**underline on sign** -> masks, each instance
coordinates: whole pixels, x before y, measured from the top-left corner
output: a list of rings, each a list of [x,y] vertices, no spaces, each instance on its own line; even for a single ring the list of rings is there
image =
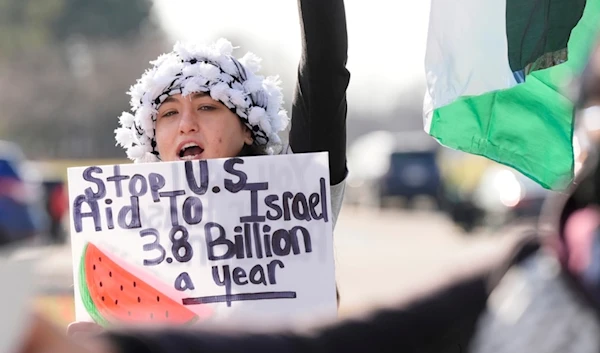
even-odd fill
[[[241,301],[269,300],[276,299],[293,299],[297,297],[296,292],[288,291],[283,291],[281,292],[268,292],[246,293],[226,295],[208,296],[192,298],[186,298],[182,299],[183,305],[189,305],[204,304],[228,302]]]

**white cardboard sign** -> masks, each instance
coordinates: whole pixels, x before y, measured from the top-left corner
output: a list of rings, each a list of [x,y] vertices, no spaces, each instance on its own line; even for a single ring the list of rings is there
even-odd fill
[[[94,321],[107,326],[115,324],[165,323],[174,324],[212,320],[223,323],[225,319],[279,322],[315,316],[333,318],[337,311],[335,285],[328,161],[327,153],[250,157],[209,160],[97,166],[70,168],[68,174],[76,314],[77,321]]]

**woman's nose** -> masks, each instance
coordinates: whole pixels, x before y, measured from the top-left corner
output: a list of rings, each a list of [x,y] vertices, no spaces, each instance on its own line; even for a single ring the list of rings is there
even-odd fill
[[[182,115],[181,117],[179,126],[181,135],[182,134],[186,134],[198,131],[199,129],[199,125],[197,119],[197,117],[191,111],[187,110],[185,110]]]

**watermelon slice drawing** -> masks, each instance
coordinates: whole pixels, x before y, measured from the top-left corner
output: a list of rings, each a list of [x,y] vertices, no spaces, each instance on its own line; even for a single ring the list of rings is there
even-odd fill
[[[88,243],[84,248],[79,267],[79,288],[83,303],[87,311],[95,322],[105,327],[112,326],[116,324],[173,324],[178,325],[191,324],[210,315],[208,308],[203,308],[203,315],[199,315],[174,299],[172,295],[166,295],[164,291],[157,289],[157,280],[151,278],[149,274],[143,274],[115,258],[111,257],[92,243]]]

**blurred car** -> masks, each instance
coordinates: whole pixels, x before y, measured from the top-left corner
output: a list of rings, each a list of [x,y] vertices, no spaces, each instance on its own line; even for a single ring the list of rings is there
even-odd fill
[[[378,191],[380,200],[384,200],[391,197],[403,197],[410,206],[414,198],[421,196],[429,197],[435,201],[437,208],[441,207],[441,186],[439,170],[437,168],[435,151],[426,150],[424,151],[399,151],[393,152],[390,156],[390,164],[387,173],[380,179]]]
[[[446,186],[446,203],[445,210],[454,222],[468,232],[479,226],[486,227],[500,227],[511,222],[519,221],[530,222],[535,222],[539,216],[545,200],[552,192],[544,188],[529,178],[511,168],[487,160],[478,166],[484,169],[476,169],[475,179],[466,187],[455,181]]]
[[[441,207],[443,194],[440,173],[436,160],[438,144],[423,131],[395,133],[384,131],[378,131],[366,135],[358,139],[349,150],[349,174],[347,186],[347,200],[352,203],[374,205],[378,207],[385,207],[389,198],[401,198],[405,200],[408,207],[412,207],[412,201],[418,197],[427,197],[433,200],[437,207]]]
[[[59,176],[52,172],[50,168],[40,163],[30,163],[30,168],[35,169],[39,176],[38,182],[41,187],[41,204],[47,216],[47,226],[45,231],[46,239],[53,243],[65,243],[67,240],[67,233],[65,225],[66,216],[68,215],[69,202],[67,189],[64,180]]]
[[[42,234],[46,228],[47,217],[40,203],[42,199],[40,185],[36,183],[35,178],[26,167],[26,160],[22,151],[16,144],[0,140],[0,244],[23,241],[34,238]]]
[[[443,148],[440,152],[440,166],[444,182],[445,198],[444,210],[453,221],[464,230],[469,232],[479,226],[486,227],[492,227],[501,226],[514,221],[521,220],[526,222],[537,220],[545,200],[552,192],[544,188],[529,178],[513,169],[483,157],[447,148]]]
[[[484,214],[483,210],[477,207],[473,200],[473,195],[478,187],[483,174],[494,162],[483,157],[444,147],[440,149],[438,162],[440,166],[444,188],[444,201],[443,210],[449,217],[452,221],[466,231],[469,232],[479,225]]]
[[[59,243],[65,243],[67,239],[66,222],[67,220],[69,204],[67,188],[64,179],[64,169],[61,171],[61,166],[51,162],[33,161],[29,160],[24,163],[23,169],[27,171],[30,183],[36,185],[39,206],[42,210],[46,218],[46,223],[43,232],[43,238],[44,242]]]
[[[518,220],[529,221],[536,221],[540,214],[544,201],[552,192],[544,188],[526,176],[511,168],[496,164],[489,167],[484,173],[473,195],[473,202],[475,206],[482,210],[483,224],[491,226],[500,226],[504,224]]]

